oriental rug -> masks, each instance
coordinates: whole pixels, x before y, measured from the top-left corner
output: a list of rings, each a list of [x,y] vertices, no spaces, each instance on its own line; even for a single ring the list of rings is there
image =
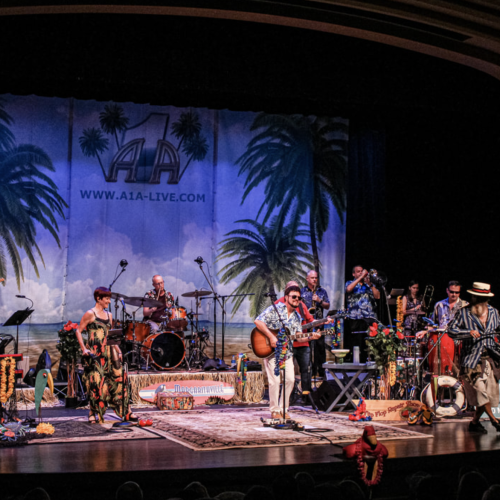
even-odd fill
[[[107,415],[105,424],[89,424],[86,417],[60,417],[43,419],[44,423],[49,423],[53,425],[55,430],[54,435],[46,435],[42,438],[29,440],[27,444],[39,444],[72,443],[99,441],[134,440],[141,439],[162,439],[158,434],[149,432],[146,428],[142,428],[138,426],[129,427],[133,430],[131,432],[109,432],[111,425],[119,420],[112,416],[109,421]]]
[[[384,441],[396,439],[428,439],[432,436],[377,422],[352,422],[345,416],[324,413],[316,414],[314,411],[302,408],[290,408],[291,417],[305,426],[307,432],[299,432],[291,430],[278,430],[264,426],[260,418],[269,418],[269,408],[243,408],[239,409],[197,409],[185,411],[172,411],[152,412],[145,414],[137,413],[139,417],[153,419],[153,426],[149,430],[196,451],[242,448],[289,446],[316,444],[343,444],[353,442],[361,436],[365,425],[373,425],[380,440]],[[316,433],[314,429],[323,429]]]

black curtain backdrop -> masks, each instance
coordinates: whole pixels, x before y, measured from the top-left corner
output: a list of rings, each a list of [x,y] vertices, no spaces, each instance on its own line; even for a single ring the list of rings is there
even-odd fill
[[[497,271],[499,202],[497,175],[500,146],[500,81],[468,67],[376,43],[302,29],[223,20],[167,16],[89,15],[7,16],[0,18],[0,76],[0,93],[27,94],[185,106],[347,117],[350,121],[350,181],[347,218],[346,279],[351,277],[350,269],[356,262],[387,272],[390,286],[405,287],[410,279],[418,279],[423,290],[427,283],[436,286],[436,299],[444,298],[447,281],[458,278],[467,288],[474,280],[490,282],[500,296],[500,277]],[[492,303],[500,306],[496,296]]]
[[[387,289],[405,287],[411,279],[418,280],[422,292],[429,283],[435,287],[434,300],[446,298],[445,289],[449,280],[458,280],[467,288],[475,281],[491,282],[493,290],[499,296],[492,299],[492,305],[500,306],[500,274],[497,269],[499,249],[498,223],[500,208],[498,181],[499,130],[496,124],[478,115],[441,114],[432,116],[414,115],[402,120],[390,119],[377,123],[352,120],[350,136],[349,192],[347,218],[346,279],[351,279],[351,268],[359,262],[366,267],[385,271],[389,278]],[[462,297],[467,298],[465,290]]]

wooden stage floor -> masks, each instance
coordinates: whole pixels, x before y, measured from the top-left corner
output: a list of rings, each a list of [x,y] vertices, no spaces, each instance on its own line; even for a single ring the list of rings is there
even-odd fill
[[[45,486],[53,500],[68,498],[68,487],[72,498],[85,498],[98,488],[112,494],[121,483],[132,479],[140,484],[149,500],[157,498],[165,500],[192,481],[198,480],[207,486],[211,494],[230,489],[245,491],[253,484],[270,485],[275,477],[282,473],[294,473],[306,471],[312,474],[319,483],[357,475],[354,464],[341,458],[342,447],[325,444],[316,445],[224,450],[220,451],[194,451],[167,439],[37,445],[0,449],[0,489],[5,494],[21,494],[36,486]],[[442,475],[448,480],[456,477],[460,466],[474,464],[499,482],[495,475],[500,456],[500,436],[485,422],[489,434],[472,434],[467,431],[468,418],[433,424],[432,428],[418,426],[417,431],[434,435],[432,439],[383,441],[389,451],[389,457],[385,464],[382,485],[378,487],[378,497],[399,497],[405,486],[405,478],[413,472],[421,470]],[[86,410],[67,410],[63,408],[44,409],[44,420],[52,417],[86,415]],[[20,411],[20,417],[24,418],[26,412]]]

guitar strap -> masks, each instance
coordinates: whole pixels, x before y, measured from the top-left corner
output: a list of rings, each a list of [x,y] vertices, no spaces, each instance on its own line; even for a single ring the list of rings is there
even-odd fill
[[[299,303],[299,308],[301,316],[303,321],[306,321],[306,319],[304,311],[302,302]]]

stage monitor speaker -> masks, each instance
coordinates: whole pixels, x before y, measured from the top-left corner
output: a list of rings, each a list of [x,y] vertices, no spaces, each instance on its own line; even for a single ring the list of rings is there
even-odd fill
[[[337,384],[334,380],[329,380],[323,382],[316,390],[312,392],[312,396],[313,400],[320,411],[326,411],[338,396],[341,391]],[[345,396],[337,403],[342,403],[346,400]]]

